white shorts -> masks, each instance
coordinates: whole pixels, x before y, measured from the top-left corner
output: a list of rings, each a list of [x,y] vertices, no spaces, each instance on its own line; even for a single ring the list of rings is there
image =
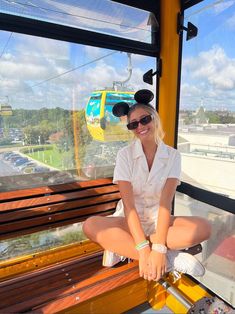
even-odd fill
[[[143,221],[141,221],[141,225],[146,236],[150,236],[151,234],[155,233],[157,224],[157,218],[153,220]]]
[[[151,234],[155,233],[156,228],[157,224],[157,213],[155,212],[153,216],[152,214],[152,217],[147,219],[143,217],[140,217],[143,215],[139,214],[141,225],[146,236],[150,236]],[[120,200],[117,205],[116,210],[111,216],[116,217],[125,217],[123,204],[121,200]]]

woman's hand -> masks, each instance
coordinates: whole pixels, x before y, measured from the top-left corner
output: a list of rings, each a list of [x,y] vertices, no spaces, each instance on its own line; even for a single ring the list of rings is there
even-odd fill
[[[149,264],[149,259],[150,253],[151,251],[149,246],[146,246],[146,247],[140,250],[139,251],[139,273],[140,277],[143,277],[144,279],[148,279],[149,275],[149,267],[148,262]]]
[[[148,262],[148,278],[147,278],[149,281],[152,280],[158,281],[159,279],[163,277],[163,276],[166,272],[167,267],[167,263],[166,254],[157,252],[157,251],[152,250],[149,255]]]

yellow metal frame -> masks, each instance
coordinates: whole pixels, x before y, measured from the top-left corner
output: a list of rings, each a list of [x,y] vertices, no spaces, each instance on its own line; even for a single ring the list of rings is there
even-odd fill
[[[110,291],[85,302],[79,304],[64,311],[58,312],[61,314],[96,314],[106,314],[110,313],[115,314],[119,314],[129,310],[147,301],[147,282],[141,278],[136,280],[121,287]]]
[[[160,6],[161,10],[161,22],[160,35],[161,41],[160,45],[161,49],[160,53],[160,57],[162,61],[162,75],[159,79],[159,113],[165,133],[164,141],[169,145],[174,146],[177,108],[177,98],[178,76],[180,64],[179,57],[180,37],[177,33],[177,17],[181,10],[181,5],[180,0],[161,0]],[[172,295],[167,292],[160,284],[151,282],[149,285],[149,289],[148,300],[151,306],[155,309],[160,309],[166,305],[175,313],[179,313],[183,314],[189,311]],[[174,279],[170,277],[165,279],[184,296],[193,303],[206,296],[210,296],[207,291],[190,279],[189,277],[182,275],[181,279],[174,283]]]
[[[85,256],[91,253],[101,251],[101,247],[94,243],[88,240],[87,240],[74,244],[68,245],[42,252],[24,256],[17,258],[12,259],[4,262],[0,262],[0,281],[2,281],[13,277],[17,275],[25,273],[38,269],[60,262],[65,261],[72,258],[81,256]]]
[[[100,118],[103,118],[105,115],[105,103],[107,92],[108,92],[110,91],[105,91],[101,92],[103,91],[97,91],[102,93],[101,101],[100,114]]]
[[[175,313],[186,314],[188,313],[188,309],[183,305],[171,294],[166,291],[161,285],[157,283],[151,282],[148,289],[148,301],[153,309],[158,310],[165,306],[166,306],[170,309]],[[178,290],[178,292],[188,299],[192,304],[204,297],[210,297],[211,295],[197,283],[196,283],[188,277],[186,275],[182,275],[182,276],[178,281],[174,283],[174,279],[170,274],[168,277],[164,278],[169,284]]]
[[[177,33],[177,16],[180,11],[180,0],[161,0],[160,6],[161,8],[161,20],[160,35],[161,41],[160,45],[161,49],[160,53],[160,57],[162,61],[162,75],[159,80],[159,113],[163,126],[165,132],[165,136],[164,141],[169,145],[174,146],[176,118],[177,91],[178,81],[179,53],[179,47],[180,41],[179,36]]]

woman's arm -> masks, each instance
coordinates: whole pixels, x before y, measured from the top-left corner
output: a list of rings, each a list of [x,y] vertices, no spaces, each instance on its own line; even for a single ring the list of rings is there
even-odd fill
[[[155,233],[150,236],[150,239],[152,243],[156,243],[166,245],[168,229],[169,229],[171,216],[171,207],[174,195],[175,195],[176,189],[178,183],[178,179],[174,178],[168,178],[164,187],[161,195],[159,208],[157,225]]]
[[[136,211],[134,199],[132,186],[130,182],[124,181],[118,181],[118,184],[124,207],[125,214],[130,232],[133,238],[135,245],[142,243],[146,238],[139,219],[137,211]],[[143,278],[148,279],[148,273],[149,269],[148,262],[150,253],[150,249],[149,245],[148,245],[138,250],[139,254],[139,271],[140,277],[145,277]]]
[[[130,182],[124,181],[118,181],[118,185],[122,200],[123,201],[125,214],[130,232],[134,240],[135,244],[137,244],[141,242],[146,239],[145,235],[142,228],[138,215],[136,210],[135,205],[132,186]]]
[[[168,230],[170,225],[171,205],[176,189],[178,183],[178,179],[172,178],[168,178],[162,192],[160,200],[158,216],[157,225],[155,233],[150,236],[150,241],[154,244],[158,244],[162,245],[166,247],[167,237]],[[166,254],[166,248],[157,246],[157,248],[152,250],[149,257],[149,263],[148,280],[159,280],[163,276],[167,269]],[[164,249],[163,251],[160,249]]]

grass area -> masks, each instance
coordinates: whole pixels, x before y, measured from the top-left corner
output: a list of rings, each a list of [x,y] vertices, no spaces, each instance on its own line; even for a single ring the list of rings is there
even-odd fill
[[[54,168],[62,170],[69,169],[73,168],[72,156],[72,152],[70,151],[66,151],[60,152],[57,148],[56,146],[53,146],[49,148],[44,150],[37,150],[36,148],[32,148],[32,152],[26,154],[30,157],[43,163],[46,165],[51,166]]]

